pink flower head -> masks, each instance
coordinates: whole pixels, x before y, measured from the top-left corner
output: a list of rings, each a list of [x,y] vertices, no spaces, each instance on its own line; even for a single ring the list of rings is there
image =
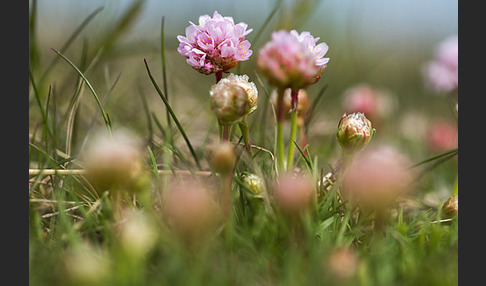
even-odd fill
[[[435,153],[444,152],[454,148],[458,148],[458,129],[456,124],[443,120],[438,120],[431,123],[427,126],[426,133],[426,140],[427,146],[431,153]]]
[[[189,21],[190,25],[185,30],[187,36],[176,36],[180,43],[177,50],[182,55],[187,58],[187,63],[200,72],[204,74],[209,74],[217,72],[227,72],[238,65],[238,62],[248,60],[252,53],[250,49],[251,43],[244,38],[254,29],[247,29],[247,24],[242,22],[235,25],[232,17],[223,17],[216,10],[211,18],[209,15],[203,15],[199,17],[199,26]]]
[[[315,64],[319,67],[319,71],[316,76],[316,80],[318,80],[323,71],[330,59],[328,58],[324,58],[324,56],[327,52],[329,48],[327,44],[323,42],[317,45],[316,44],[321,37],[314,38],[309,32],[305,31],[300,34],[295,30],[291,30],[290,33],[297,37],[300,42],[312,53],[315,59]]]
[[[380,208],[385,207],[396,200],[400,195],[405,195],[412,190],[411,185],[415,176],[413,170],[409,168],[411,164],[410,158],[395,147],[388,145],[381,145],[368,149],[356,154],[343,173],[343,187],[344,193],[350,200],[353,204],[357,204],[364,208]]]
[[[309,32],[304,32],[300,35],[294,30],[290,32],[283,30],[272,32],[272,39],[260,49],[257,61],[257,65],[260,70],[269,80],[270,84],[275,86],[297,90],[305,87],[316,82],[323,68],[329,59],[322,58],[327,51],[327,44],[315,46],[316,40]]]
[[[434,60],[429,62],[424,66],[423,71],[426,82],[429,87],[438,92],[450,92],[458,89],[458,35],[448,37],[436,47]]]

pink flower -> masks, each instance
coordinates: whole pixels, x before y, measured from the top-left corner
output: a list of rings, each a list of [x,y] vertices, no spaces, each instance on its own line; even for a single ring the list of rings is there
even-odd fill
[[[252,53],[250,49],[251,43],[244,38],[254,29],[247,30],[247,24],[242,22],[235,25],[232,17],[223,17],[216,10],[212,18],[208,15],[203,15],[199,17],[199,26],[189,21],[190,25],[185,30],[187,36],[176,36],[180,43],[177,50],[182,55],[187,58],[187,63],[200,72],[204,74],[209,74],[217,72],[227,72],[238,65],[238,62],[248,60]]]
[[[457,90],[458,86],[458,36],[454,35],[446,39],[438,45],[435,51],[434,60],[431,61],[425,64],[423,71],[426,83],[428,86],[437,92],[451,92]]]
[[[458,148],[458,129],[456,124],[443,120],[438,120],[431,123],[427,126],[426,139],[427,146],[431,153],[435,153],[444,152],[454,148]]]
[[[296,37],[313,55],[315,59],[315,64],[319,67],[323,68],[329,62],[329,58],[323,58],[327,52],[329,48],[327,44],[323,42],[317,45],[316,44],[320,37],[314,38],[309,32],[305,31],[300,34],[295,30],[291,30],[290,33]]]
[[[257,65],[259,69],[268,79],[270,84],[275,86],[297,90],[305,87],[316,82],[320,76],[323,68],[329,59],[327,58],[322,58],[327,51],[327,47],[324,43],[316,46],[315,43],[320,38],[315,38],[308,32],[303,32],[300,36],[294,29],[290,32],[283,30],[272,32],[272,39],[260,49],[257,61]]]
[[[344,171],[342,184],[344,193],[350,200],[354,204],[356,204],[364,208],[383,208],[394,202],[399,196],[404,195],[411,190],[411,184],[413,183],[414,175],[413,171],[409,168],[411,164],[409,157],[394,147],[389,145],[383,145],[368,149],[356,154],[351,162]]]
[[[392,96],[386,91],[371,86],[365,83],[363,83],[351,87],[345,90],[342,96],[342,108],[347,114],[358,112],[364,113],[367,118],[375,125],[378,126],[383,119],[393,111],[394,103]]]

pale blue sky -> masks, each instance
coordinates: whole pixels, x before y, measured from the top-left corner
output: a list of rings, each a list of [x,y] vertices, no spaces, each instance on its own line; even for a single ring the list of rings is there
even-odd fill
[[[348,31],[353,24],[354,33],[364,37],[371,36],[390,40],[381,44],[393,43],[397,39],[399,44],[408,37],[417,40],[422,40],[435,42],[458,31],[458,1],[444,0],[321,0],[317,8],[303,27],[308,30],[319,30]],[[218,10],[221,14],[233,17],[236,22],[247,22],[250,27],[257,28],[261,25],[274,6],[275,0],[248,0],[244,1],[214,0],[201,1],[193,0],[147,0],[141,15],[135,27],[134,37],[138,39],[147,38],[154,38],[159,34],[162,15],[166,18],[166,33],[169,38],[178,34],[182,34],[189,21],[197,22],[198,16],[202,14],[212,14],[214,10]],[[39,30],[54,33],[70,33],[87,15],[102,5],[104,9],[90,25],[93,30],[109,18],[115,18],[132,1],[126,0],[87,0],[81,1],[67,0],[38,1],[39,9]],[[284,0],[285,4],[293,1]],[[327,26],[322,28],[323,23]]]

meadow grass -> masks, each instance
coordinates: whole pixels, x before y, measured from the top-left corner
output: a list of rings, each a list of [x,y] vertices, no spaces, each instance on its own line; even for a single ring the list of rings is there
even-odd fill
[[[238,157],[231,179],[231,211],[229,217],[201,234],[184,238],[171,228],[164,214],[164,196],[173,180],[195,177],[219,187],[223,177],[212,170],[207,150],[212,143],[219,141],[217,123],[205,101],[214,78],[204,78],[188,67],[175,67],[173,57],[180,57],[173,46],[167,46],[164,34],[165,19],[161,18],[160,45],[157,49],[127,55],[117,55],[117,46],[135,20],[143,1],[135,1],[107,30],[110,36],[94,39],[82,32],[104,8],[95,8],[57,50],[56,45],[43,50],[36,34],[36,0],[30,6],[29,93],[29,284],[34,285],[458,285],[458,218],[445,218],[441,208],[447,196],[452,194],[457,176],[457,149],[431,154],[422,144],[397,132],[394,124],[384,124],[372,141],[392,143],[406,149],[415,161],[412,167],[418,174],[412,187],[414,192],[389,208],[383,228],[377,230],[371,217],[349,205],[341,195],[339,180],[331,180],[325,185],[325,175],[333,173],[341,153],[334,137],[341,110],[329,106],[340,101],[327,92],[332,83],[324,77],[312,90],[311,115],[305,125],[308,135],[308,146],[296,146],[294,167],[311,175],[315,183],[315,204],[301,216],[289,217],[280,211],[271,194],[272,184],[279,175],[275,160],[275,115],[269,101],[272,88],[256,70],[252,61],[238,67],[236,72],[248,73],[261,92],[257,111],[248,118],[253,145],[250,153],[246,152],[239,130],[234,128],[231,141]],[[100,191],[86,176],[79,154],[96,131],[112,133],[117,128],[130,129],[145,142],[144,164],[149,171],[150,182],[141,193],[126,194],[125,207],[143,214],[153,237],[141,250],[126,245],[119,229],[126,219],[120,216],[117,200],[107,191]],[[264,42],[264,31],[272,28],[270,24],[281,4],[278,0],[274,8],[256,31],[254,51]],[[262,195],[257,195],[243,182],[247,174],[257,174],[264,182]],[[119,66],[136,70],[132,79]],[[186,93],[198,90],[199,97],[190,99]],[[448,195],[432,196],[444,187]]]

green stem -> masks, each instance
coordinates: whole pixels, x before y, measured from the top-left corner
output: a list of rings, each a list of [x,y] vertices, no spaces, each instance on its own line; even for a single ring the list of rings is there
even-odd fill
[[[222,128],[221,138],[221,142],[229,142],[230,135],[232,126],[230,125],[223,125]]]
[[[186,143],[197,165],[200,170],[202,169],[198,158],[185,132],[177,118],[174,112],[168,102],[166,97],[160,89],[157,84],[151,73],[147,62],[144,58],[144,62],[150,79],[160,97],[164,103],[172,118],[178,128]]]
[[[454,189],[452,195],[453,196],[458,195],[458,178],[456,177]]]
[[[233,176],[231,172],[227,172],[226,174],[222,174],[222,192],[223,190],[222,197],[222,204],[223,214],[226,219],[229,219],[231,212],[231,188],[232,180]]]
[[[291,169],[293,164],[294,154],[296,133],[297,129],[297,105],[295,104],[296,105],[292,107],[291,116],[291,126],[289,146],[288,150],[287,165],[287,169]]]
[[[284,88],[278,88],[277,91],[277,109],[276,113],[277,119],[277,164],[279,171],[281,171],[285,169],[284,160],[284,153],[283,130],[283,126],[285,118],[283,105],[284,95]]]
[[[247,151],[250,152],[251,145],[249,133],[246,116],[245,116],[242,121],[238,123],[240,129],[242,134],[245,146]]]

